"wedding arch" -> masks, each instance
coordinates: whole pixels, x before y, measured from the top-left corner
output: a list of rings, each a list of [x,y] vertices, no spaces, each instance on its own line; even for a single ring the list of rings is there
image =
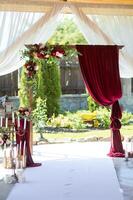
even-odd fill
[[[120,71],[120,77],[133,77],[133,62],[132,55],[133,51],[132,38],[131,40],[133,30],[132,29],[133,20],[133,16],[111,16],[86,15],[82,10],[79,5],[72,3],[63,2],[65,3],[57,3],[46,12],[45,15],[33,13],[4,12],[0,12],[0,31],[1,42],[2,51],[0,48],[0,75],[4,75],[10,73],[19,68],[23,65],[23,61],[20,59],[20,55],[19,51],[23,49],[24,44],[29,44],[33,43],[46,42],[50,37],[53,33],[57,26],[59,22],[59,18],[62,17],[61,13],[65,7],[69,8],[75,17],[75,21],[77,25],[80,29],[88,42],[92,44],[103,45],[122,45],[126,46],[120,51],[120,70],[118,67],[118,50],[117,46],[116,46],[113,52],[117,53],[113,56],[116,56],[116,61],[114,70],[116,70],[115,74],[117,78],[118,84],[118,90],[115,90],[116,94],[115,93],[116,97],[107,103],[100,102],[92,92],[92,89],[88,83],[87,77],[85,81],[88,89],[92,96],[100,103],[104,105],[109,105],[114,104],[112,111],[111,121],[112,119],[111,128],[114,132],[113,137],[113,142],[111,145],[112,150],[115,156],[120,153],[121,157],[124,152],[121,141],[119,133],[120,124],[119,119],[121,115],[120,109],[117,101],[121,96],[121,87],[119,83],[119,69]],[[115,149],[114,141],[116,141],[114,137],[116,132],[118,135],[117,140],[119,144]],[[29,27],[27,30],[27,23],[28,22]],[[8,29],[7,28],[7,23],[9,24]],[[126,29],[123,25],[127,25]],[[127,34],[127,37],[122,36]],[[6,31],[6,37],[4,36]],[[117,27],[117,31],[115,30]]]

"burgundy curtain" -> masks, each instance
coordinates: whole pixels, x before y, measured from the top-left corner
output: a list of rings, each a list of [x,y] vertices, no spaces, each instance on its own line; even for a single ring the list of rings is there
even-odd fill
[[[119,129],[121,128],[121,124],[119,120],[120,118],[121,120],[122,115],[118,100],[122,96],[122,92],[120,79],[119,72],[119,50],[118,46],[114,46],[94,45],[78,45],[76,46],[78,53],[79,51],[79,56],[78,54],[81,70],[85,84],[89,93],[94,99],[96,102],[103,106],[107,106],[112,105],[111,121],[111,125],[110,126],[112,134],[111,135],[111,146],[110,150],[109,155],[115,157],[122,157],[124,156],[124,152],[121,140],[121,137]]]
[[[16,121],[15,125],[16,123],[15,129],[16,127],[16,142],[19,146],[20,144],[20,140],[22,144],[21,155],[23,151],[24,140],[26,143],[26,167],[36,167],[42,165],[39,163],[34,163],[34,162],[31,155],[30,146],[30,123],[31,122],[27,121],[26,128],[25,132],[23,128],[24,126],[24,119],[21,119],[20,122],[20,128],[17,127],[18,121],[17,123],[17,119]]]

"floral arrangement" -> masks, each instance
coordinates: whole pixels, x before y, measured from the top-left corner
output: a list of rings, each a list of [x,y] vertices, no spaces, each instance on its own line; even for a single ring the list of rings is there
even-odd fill
[[[56,59],[57,61],[57,62],[64,57],[66,57],[68,58],[73,56],[77,54],[77,52],[75,48],[73,47],[69,48],[71,47],[67,45],[49,45],[48,43],[44,45],[45,44],[40,43],[39,44],[35,44],[25,45],[26,49],[23,51],[22,52],[22,58],[26,59],[26,61],[24,65],[25,69],[26,69],[25,72],[26,73],[28,78],[33,78],[36,73],[38,69],[38,68],[37,64],[39,60],[49,60]]]
[[[30,112],[28,108],[20,107],[18,110],[18,116],[20,116],[22,118],[27,118],[25,119],[29,120],[31,116],[30,117]]]
[[[24,66],[26,69],[27,78],[28,76],[29,78],[34,76],[36,74],[37,68],[36,63],[32,61],[27,61]]]
[[[67,44],[63,45],[55,44],[57,45],[51,45],[48,43],[44,44],[40,43],[41,44],[33,44],[25,45],[26,48],[21,52],[21,58],[24,59],[25,63],[22,70],[21,75],[21,83],[19,91],[20,102],[20,106],[29,108],[30,107],[33,111],[36,107],[36,100],[39,96],[42,100],[46,100],[47,113],[47,117],[51,117],[53,114],[53,112],[56,116],[59,112],[59,101],[61,93],[60,76],[60,72],[59,65],[61,60],[64,59],[68,62],[72,57],[77,55],[77,51],[75,47]]]
[[[5,131],[3,127],[1,130],[0,128],[0,145],[2,149],[6,143],[6,145],[10,145],[11,144],[10,135],[6,130]]]

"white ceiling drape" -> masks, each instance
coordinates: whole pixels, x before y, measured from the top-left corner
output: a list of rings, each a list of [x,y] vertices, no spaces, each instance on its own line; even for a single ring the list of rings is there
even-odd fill
[[[102,15],[86,15],[83,11],[81,6],[73,3],[54,3],[53,6],[45,15],[37,13],[26,13],[4,12],[0,12],[0,76],[5,74],[10,73],[22,66],[22,60],[20,60],[20,50],[24,48],[24,44],[33,43],[46,42],[51,36],[56,28],[58,24],[61,11],[65,7],[69,7],[72,13],[75,17],[75,21],[77,25],[85,37],[89,44],[93,44],[112,45],[110,44],[124,45],[124,48],[120,52],[120,76],[124,78],[128,78],[133,77],[133,38],[132,40],[133,32],[133,15],[129,16],[123,15],[124,16]]]
[[[111,45],[115,44],[120,45],[124,45],[124,47],[120,52],[120,60],[119,58],[120,64],[120,76],[124,78],[128,78],[133,77],[133,41],[132,36],[133,38],[133,16],[126,16],[98,15],[90,15],[86,16],[83,11],[76,6],[74,5],[70,5],[72,12],[75,16],[75,21],[77,25],[82,32],[84,36],[88,42],[88,44]]]
[[[24,13],[4,12],[0,13],[0,66],[0,75],[4,75],[12,72],[16,70],[22,66],[23,62],[20,58],[20,50],[24,49],[24,44],[37,43],[42,42],[46,42],[51,36],[56,28],[59,21],[60,14],[59,16],[59,14],[63,7],[63,4],[57,4],[52,8],[44,15],[40,14]]]

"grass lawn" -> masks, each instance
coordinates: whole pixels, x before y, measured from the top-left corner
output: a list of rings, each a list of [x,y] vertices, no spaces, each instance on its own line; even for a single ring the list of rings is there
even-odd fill
[[[75,132],[61,132],[47,133],[43,133],[44,138],[47,139],[63,139],[68,138],[73,139],[88,138],[93,137],[102,138],[106,138],[110,137],[110,129],[102,130],[99,129],[95,130],[88,129],[88,131],[84,131],[80,132],[79,131]],[[133,125],[126,125],[128,126],[123,126],[121,129],[121,134],[125,137],[132,137],[133,135]]]

